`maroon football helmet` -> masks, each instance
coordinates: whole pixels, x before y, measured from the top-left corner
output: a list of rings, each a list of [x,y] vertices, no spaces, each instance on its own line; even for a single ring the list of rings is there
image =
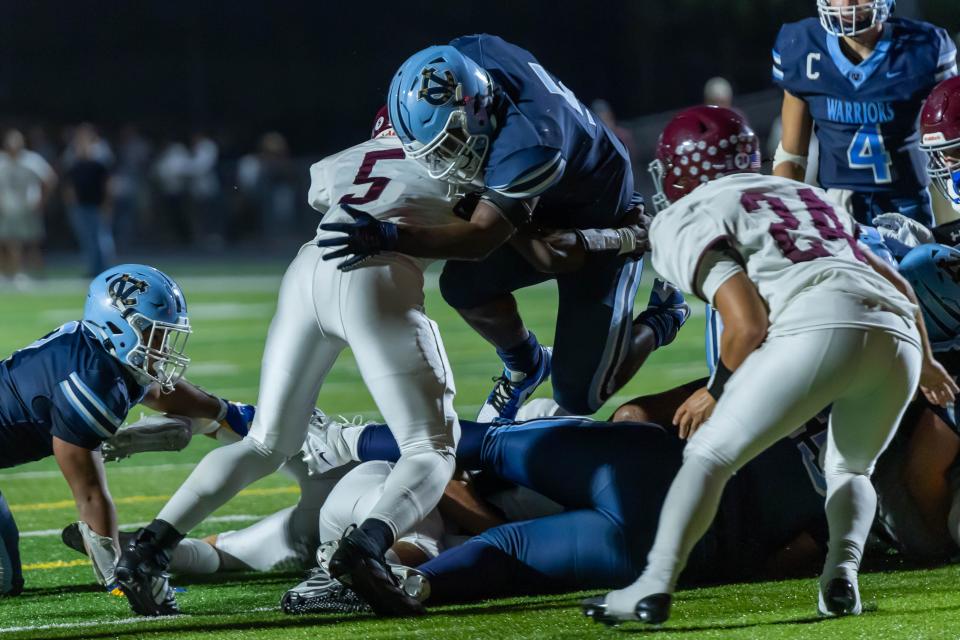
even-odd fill
[[[952,203],[955,209],[960,210],[960,75],[946,80],[937,85],[925,101],[920,118],[921,147],[928,155],[927,171],[938,191]]]
[[[385,132],[389,131],[393,132],[393,126],[389,118],[388,110],[386,105],[383,105],[378,111],[372,128],[371,139],[375,139]]]
[[[759,140],[743,116],[730,109],[714,106],[697,106],[682,111],[667,124],[658,141],[655,160],[648,166],[656,187],[653,203],[656,211],[660,211],[689,193],[702,184],[729,174],[747,172],[758,172],[760,168]]]

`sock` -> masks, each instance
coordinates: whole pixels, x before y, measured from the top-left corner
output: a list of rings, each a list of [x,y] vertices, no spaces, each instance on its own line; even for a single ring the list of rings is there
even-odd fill
[[[373,518],[366,518],[355,531],[350,534],[350,539],[369,552],[379,557],[384,555],[387,550],[394,544],[394,535],[389,525],[380,520]],[[363,535],[356,535],[358,533]]]
[[[842,577],[856,582],[863,551],[876,511],[876,492],[867,474],[841,473],[828,473],[827,478],[828,485],[825,511],[829,527],[829,543],[821,580],[821,589],[833,578]]]
[[[532,331],[528,331],[528,337],[516,345],[505,350],[497,349],[497,353],[508,370],[523,373],[528,375],[534,372],[540,364],[541,355],[541,347],[535,335]]]
[[[221,563],[219,555],[216,549],[205,541],[193,538],[188,538],[181,541],[172,552],[171,561],[168,568],[172,573],[189,574],[212,574],[218,571]]]
[[[157,547],[170,553],[184,539],[185,535],[176,530],[172,525],[163,520],[155,519],[144,529],[148,532],[152,534],[154,543]]]

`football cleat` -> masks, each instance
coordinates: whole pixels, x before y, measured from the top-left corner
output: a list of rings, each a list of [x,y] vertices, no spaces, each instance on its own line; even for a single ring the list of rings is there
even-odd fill
[[[583,601],[581,605],[583,614],[596,622],[611,626],[615,626],[628,621],[637,621],[653,625],[661,624],[669,619],[672,599],[672,595],[665,593],[648,595],[637,602],[633,614],[622,616],[609,613],[604,596],[592,598]]]
[[[680,329],[691,315],[691,308],[686,302],[681,292],[673,285],[659,278],[655,278],[647,308],[636,318],[635,323],[640,323],[649,327],[654,333],[657,348],[670,344],[676,337]]]
[[[422,604],[403,590],[401,582],[387,565],[382,555],[378,557],[373,555],[360,544],[353,540],[353,536],[364,535],[356,529],[340,540],[338,547],[329,561],[329,572],[332,577],[347,585],[372,607],[375,613],[384,616],[405,616],[424,615],[426,611]]]
[[[312,613],[369,613],[373,611],[370,605],[349,588],[338,580],[331,578],[326,568],[316,567],[309,571],[305,580],[286,592],[281,599],[280,605],[284,613],[294,615]]]
[[[102,443],[101,452],[104,461],[109,462],[123,459],[137,453],[156,451],[180,451],[188,445],[193,435],[190,420],[184,417],[168,415],[157,415],[143,418],[136,422],[120,429],[109,439]]]
[[[539,364],[536,370],[530,374],[526,374],[505,368],[501,376],[494,379],[496,384],[481,409],[477,418],[477,422],[492,422],[497,419],[512,421],[516,419],[517,414],[521,406],[537,387],[549,378],[551,371],[552,348],[540,346],[541,356]]]
[[[331,470],[342,466],[352,461],[352,457],[348,447],[341,436],[341,431],[345,428],[364,426],[364,423],[356,419],[352,421],[342,418],[338,420],[325,415],[320,409],[315,409],[309,421],[307,433],[302,450],[302,457],[308,468],[309,475],[319,475]]]
[[[862,611],[862,604],[857,586],[851,581],[841,577],[832,579],[827,585],[826,590],[820,589],[818,595],[818,614],[823,617],[834,617],[850,615],[860,615]]]
[[[86,549],[83,543],[83,537],[79,527],[79,522],[73,522],[65,527],[62,531],[61,536],[61,540],[66,546],[83,555],[87,555]],[[136,534],[132,532],[119,531],[119,538],[120,547],[124,548],[135,538]]]
[[[155,547],[153,533],[141,528],[135,536],[124,548],[116,568],[116,577],[133,611],[139,615],[150,616],[159,616],[176,615],[180,613],[173,590],[169,583],[168,575],[164,571],[166,562],[165,553]]]

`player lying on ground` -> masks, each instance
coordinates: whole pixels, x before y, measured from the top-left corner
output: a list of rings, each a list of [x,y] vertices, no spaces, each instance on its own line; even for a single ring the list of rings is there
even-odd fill
[[[635,575],[652,541],[657,515],[671,480],[681,463],[683,442],[672,433],[653,424],[595,422],[584,418],[540,418],[512,425],[491,425],[462,421],[463,434],[457,451],[459,466],[474,472],[475,482],[452,488],[438,515],[446,534],[479,533],[457,546],[444,548],[450,536],[421,531],[422,536],[435,539],[442,552],[419,566],[414,594],[435,603],[626,585]],[[721,519],[697,548],[687,579],[696,582],[792,575],[800,564],[810,565],[810,549],[798,558],[796,540],[812,538],[822,545],[826,539],[821,497],[811,483],[798,450],[786,441],[764,453],[739,473],[724,500]],[[399,452],[386,425],[346,426],[330,425],[325,433],[309,435],[310,463],[316,471],[327,471],[324,461],[367,460],[395,460]],[[363,601],[320,572],[286,594],[283,605],[287,612],[363,610]],[[321,534],[335,541],[341,528],[363,516],[363,488],[336,488],[322,512]],[[525,488],[560,506],[538,503],[519,512],[500,496],[495,506],[486,499],[492,487],[500,489],[506,484]],[[346,476],[343,483],[370,463],[365,463]],[[813,559],[819,558],[817,545],[812,546]]]
[[[660,515],[658,531],[645,571],[633,585],[586,604],[585,611],[603,623],[631,620],[659,623],[669,618],[671,595],[694,546],[714,519],[724,486],[739,468],[832,403],[824,463],[830,543],[818,591],[818,611],[824,615],[858,614],[862,611],[856,575],[877,502],[869,476],[919,384],[932,403],[950,403],[958,387],[933,357],[911,287],[894,270],[855,241],[855,222],[845,211],[828,203],[824,192],[785,178],[757,176],[756,137],[740,115],[726,109],[699,107],[682,112],[668,124],[657,147],[658,188],[669,207],[659,212],[650,229],[653,259],[659,273],[717,307],[724,322],[720,362],[708,388],[696,391],[682,406],[680,420],[694,433]],[[686,157],[706,151],[696,173]]]
[[[428,227],[373,221],[362,211],[351,211],[356,222],[325,227],[348,234],[323,241],[344,248],[333,255],[372,256],[383,250],[415,256],[448,259],[439,282],[443,298],[481,335],[495,346],[505,366],[477,419],[514,418],[522,402],[552,373],[555,399],[570,414],[589,415],[632,377],[652,350],[671,341],[690,311],[673,287],[657,289],[656,310],[633,317],[633,302],[640,279],[646,232],[639,224],[643,201],[634,193],[632,172],[626,150],[609,129],[527,51],[492,35],[458,37],[448,45],[431,47],[409,57],[395,75],[386,100],[390,116],[409,156],[424,164],[432,177],[469,190],[483,189],[467,221]],[[512,291],[555,278],[558,288],[557,324],[552,355],[523,324]],[[541,241],[542,230],[577,229]]]
[[[947,31],[924,22],[890,16],[895,0],[816,0],[820,21],[810,18],[783,26],[773,49],[773,81],[784,90],[782,140],[774,159],[774,174],[803,181],[811,132],[815,131],[820,146],[818,182],[859,221],[870,224],[876,215],[897,211],[930,227],[934,222],[923,155],[917,145],[917,119],[921,103],[935,84],[957,74],[956,48]]]
[[[150,266],[127,264],[112,268],[97,276],[90,284],[82,320],[68,323],[0,362],[0,467],[11,467],[54,455],[77,504],[80,520],[79,529],[99,582],[112,589],[115,584],[114,566],[117,558],[117,521],[98,449],[117,430],[133,406],[140,403],[157,410],[210,419],[236,421],[238,408],[193,386],[181,377],[189,362],[183,351],[190,330],[186,303],[180,288],[167,276]],[[18,530],[4,499],[0,494],[0,594],[19,594],[23,585],[18,546]]]

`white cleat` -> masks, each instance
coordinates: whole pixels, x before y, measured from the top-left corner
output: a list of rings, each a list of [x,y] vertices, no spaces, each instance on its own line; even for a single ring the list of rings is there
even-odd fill
[[[306,438],[302,450],[302,457],[308,468],[309,475],[319,475],[353,461],[348,446],[341,436],[342,429],[363,426],[361,422],[347,420],[343,418],[337,419],[327,416],[316,408],[309,422]]]
[[[188,445],[193,435],[190,419],[180,416],[162,414],[143,418],[133,424],[121,428],[109,439],[102,444],[101,453],[105,462],[120,460],[137,453],[156,451],[180,451]]]

